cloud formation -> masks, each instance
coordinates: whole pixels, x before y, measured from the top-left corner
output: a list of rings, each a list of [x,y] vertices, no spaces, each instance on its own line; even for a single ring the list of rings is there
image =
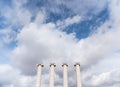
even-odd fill
[[[94,87],[119,87],[120,85],[120,78],[119,80],[120,73],[119,69],[114,69],[116,70],[113,70],[106,72],[103,73],[90,75],[90,72],[87,72],[87,73],[83,75],[84,83],[85,86]]]
[[[84,15],[89,14],[89,15],[92,14],[96,15],[97,14],[102,11],[105,7],[106,5],[107,7],[107,4],[108,0],[101,1],[99,0],[83,0],[85,1],[81,0],[70,0],[72,1],[66,0],[65,3],[65,5],[69,8],[73,10],[73,12],[74,12],[78,14]]]
[[[19,70],[14,67],[13,67],[8,64],[0,64],[0,70],[1,68],[0,74],[1,78],[0,79],[0,86],[3,87],[24,87],[28,86],[31,87],[35,86],[35,77],[21,75]]]
[[[56,24],[57,27],[61,29],[66,29],[64,28],[74,24],[80,23],[80,21],[82,21],[81,17],[78,15],[75,16],[71,18],[68,18],[62,21],[58,20]]]
[[[119,81],[120,83],[120,79],[118,78],[120,75],[119,69],[114,71],[111,70],[107,72],[101,71],[102,73],[93,74],[95,73],[92,70],[90,74],[88,74],[92,66],[96,66],[99,61],[120,50],[120,38],[119,40],[120,35],[120,31],[119,27],[120,19],[119,15],[120,9],[120,1],[118,0],[109,1],[105,0],[106,1],[90,0],[92,1],[87,0],[83,1],[79,0],[74,0],[76,1],[71,0],[70,2],[66,1],[60,1],[58,0],[53,3],[57,4],[55,6],[63,4],[75,12],[78,15],[72,16],[74,17],[69,17],[63,20],[58,20],[57,23],[50,22],[48,23],[45,22],[47,18],[47,12],[44,12],[43,9],[37,12],[36,17],[31,20],[33,16],[30,11],[26,8],[23,8],[23,4],[27,3],[27,1],[22,0],[18,0],[21,2],[12,1],[14,2],[13,8],[15,9],[11,9],[6,13],[5,17],[9,20],[11,20],[11,23],[16,25],[22,25],[22,28],[19,28],[19,32],[15,33],[17,37],[13,36],[17,42],[16,46],[14,48],[11,53],[11,56],[12,55],[10,59],[13,66],[15,66],[18,70],[14,70],[12,66],[6,65],[0,65],[0,69],[3,71],[0,71],[0,76],[2,76],[2,79],[0,79],[0,86],[5,87],[9,86],[14,87],[21,87],[32,86],[32,84],[35,84],[35,79],[34,74],[35,76],[36,72],[35,68],[37,63],[42,63],[46,66],[44,70],[43,71],[43,82],[42,86],[45,87],[49,85],[48,78],[49,80],[49,75],[48,73],[49,69],[49,65],[47,65],[51,62],[55,62],[59,68],[56,69],[56,84],[54,84],[58,87],[62,87],[62,74],[60,66],[62,62],[67,62],[71,68],[69,70],[70,74],[69,78],[70,86],[73,87],[75,86],[75,76],[72,65],[76,62],[80,62],[82,70],[81,71],[83,76],[82,81],[83,79],[83,86],[88,87],[118,87],[120,86]],[[70,25],[81,22],[81,18],[82,18],[81,14],[87,14],[92,8],[92,13],[95,14],[99,13],[106,5],[107,3],[109,12],[110,15],[109,20],[107,20],[104,24],[97,28],[97,30],[93,32],[90,33],[92,34],[88,37],[80,40],[75,37],[75,33],[69,34],[60,30],[60,28],[64,28]],[[7,34],[11,32],[13,30],[8,30],[13,28],[9,26],[9,29],[5,29],[8,31],[4,31],[0,30],[0,34]],[[5,73],[10,72],[7,77],[3,74],[7,74]],[[15,80],[11,77],[13,77],[16,76]],[[81,6],[78,4],[82,2]],[[14,11],[15,12],[17,13],[13,15]],[[5,39],[4,41],[9,41]],[[16,79],[17,77],[21,79]],[[112,79],[112,82],[109,80]],[[76,9],[74,9],[75,7],[76,5]],[[50,4],[52,4],[51,1]],[[110,67],[109,64],[108,67]],[[96,81],[96,83],[93,82]],[[98,4],[101,3],[103,4]],[[104,67],[99,67],[102,68]]]
[[[24,27],[18,35],[17,41],[18,39],[18,44],[16,48],[14,49],[13,54],[13,59],[12,59],[16,66],[17,66],[27,73],[27,72],[32,71],[33,67],[36,63],[42,62],[43,63],[47,61],[52,61],[57,62],[58,60],[62,62],[62,61],[71,62],[69,61],[77,62],[75,61],[80,61],[82,66],[84,67],[88,67],[96,63],[103,58],[107,56],[111,53],[115,51],[119,50],[120,46],[119,47],[120,42],[119,37],[118,39],[120,33],[119,26],[120,25],[115,25],[119,22],[119,18],[114,18],[114,10],[117,10],[117,6],[115,9],[112,9],[114,4],[112,2],[110,5],[110,14],[112,14],[112,15],[108,21],[100,27],[98,29],[98,31],[97,31],[87,38],[85,39],[77,40],[74,35],[75,34],[71,34],[69,35],[57,29],[55,24],[54,23],[50,23],[46,24],[42,23],[38,25],[35,22],[31,23]],[[112,28],[110,30],[109,28],[110,24]],[[112,22],[113,20],[114,22],[114,23]],[[16,59],[17,57],[17,61]],[[24,62],[24,66],[23,64]]]

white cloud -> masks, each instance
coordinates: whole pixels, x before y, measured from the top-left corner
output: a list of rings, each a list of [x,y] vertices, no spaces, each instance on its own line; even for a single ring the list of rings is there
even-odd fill
[[[37,24],[40,24],[44,22],[46,18],[45,12],[41,11],[43,12],[39,11],[37,14],[37,15],[34,21],[36,25]]]
[[[56,29],[56,25],[54,23],[42,24],[36,25],[38,24],[32,23],[31,23],[23,28],[19,34],[17,39],[18,41],[18,46],[14,49],[13,53],[13,57],[12,60],[16,66],[23,70],[26,74],[33,74],[34,70],[33,72],[34,64],[43,62],[42,63],[51,61],[52,62],[64,62],[62,61],[71,62],[80,61],[83,68],[84,67],[89,67],[94,64],[96,63],[103,58],[104,58],[115,51],[119,50],[120,48],[120,39],[117,37],[120,37],[120,34],[119,25],[116,25],[119,20],[119,18],[115,18],[114,15],[112,16],[110,16],[110,20],[108,21],[100,27],[99,28],[97,32],[92,34],[91,36],[85,39],[82,39],[79,41],[76,40],[74,34],[68,35],[67,34]],[[114,11],[112,10],[118,10],[117,7],[115,9],[111,9],[113,8],[113,5],[110,4],[110,14],[114,14]],[[112,29],[109,29],[109,25],[113,26],[112,27]],[[66,21],[66,23],[71,24],[71,20],[70,22]],[[113,24],[112,21],[115,21]]]
[[[103,0],[105,1],[101,0],[83,0],[85,1],[81,0],[60,0],[62,1],[56,0],[55,3],[59,4],[57,5],[62,4],[66,6],[66,7],[70,9],[75,13],[80,15],[84,15],[83,16],[89,13],[90,14],[94,14],[95,15],[102,11],[107,5],[109,0]]]
[[[120,86],[119,82],[120,84],[120,78],[119,80],[120,75],[120,71],[119,68],[117,69],[106,72],[105,72],[98,74],[93,73],[95,74],[92,73],[91,76],[89,70],[88,73],[82,75],[84,75],[84,76],[83,80],[84,78],[84,85],[85,85],[89,87],[119,87]],[[89,76],[88,74],[89,72]]]
[[[0,86],[3,87],[27,87],[27,86],[31,87],[35,86],[35,77],[29,76],[27,76],[21,75],[19,71],[14,67],[12,67],[8,64],[0,64],[0,77],[1,75],[0,82]]]
[[[76,24],[80,22],[81,21],[81,17],[78,15],[74,16],[72,18],[68,18],[63,21],[57,21],[56,25],[58,28],[65,29],[65,27],[67,27],[73,24]]]
[[[3,8],[2,9],[0,17],[1,16],[3,18],[7,25],[6,24],[5,28],[0,30],[0,47],[2,48],[3,46],[3,49],[6,44],[7,44],[7,45],[11,43],[13,41],[15,41],[16,35],[19,30],[20,30],[20,26],[25,26],[23,25],[29,24],[29,23],[31,19],[32,14],[25,8],[24,9],[23,4],[25,4],[27,0],[16,0],[18,1],[14,0],[9,1],[11,2],[7,1],[12,4],[10,5],[12,6],[6,6]]]
[[[105,1],[101,0],[83,0],[85,1],[81,0],[55,0],[52,2],[48,0],[47,1],[47,3],[44,3],[44,8],[48,11],[55,13],[62,13],[60,12],[65,13],[66,13],[66,9],[65,11],[64,7],[68,9],[73,13],[70,14],[74,14],[74,13],[79,15],[86,16],[88,13],[88,16],[91,14],[97,15],[98,14],[103,10],[105,9],[106,6],[107,8],[108,2],[110,0],[103,0]]]
[[[0,30],[0,37],[1,35],[0,40],[1,44],[2,42],[2,47],[6,44],[8,44],[12,42],[15,38],[16,32],[11,30],[10,28],[5,28],[7,29]]]
[[[26,0],[19,0],[15,1],[17,0],[12,0],[11,2],[11,6],[3,8],[3,12],[2,10],[1,15],[6,19],[6,23],[7,21],[9,25],[10,23],[10,26],[15,26],[18,25],[16,26],[20,25],[24,25],[29,23],[31,19],[32,14],[25,8],[24,9],[23,4],[24,4],[28,1]]]
[[[64,57],[65,58],[69,58],[72,56],[71,52],[67,52],[67,49],[71,49],[71,45],[72,47],[74,44],[73,39],[70,38],[74,38],[71,34],[71,36],[64,34],[66,33],[59,32],[59,31],[55,29],[55,25],[50,23],[48,24],[43,24],[39,26],[33,23],[31,23],[31,24],[27,26],[23,29],[22,30],[18,36],[18,41],[19,39],[18,46],[14,51],[13,53],[14,57],[13,60],[17,66],[21,67],[21,68],[23,67],[27,72],[33,68],[34,64],[41,62],[50,60],[51,61],[56,61],[56,58],[59,58],[60,60],[64,60]],[[20,64],[23,63],[23,62],[28,65],[25,67]],[[16,61],[16,57],[17,59],[19,61]],[[69,60],[67,59],[65,59],[65,60]],[[31,61],[26,61],[29,60]],[[27,67],[30,66],[29,68]],[[31,66],[32,64],[32,68]]]

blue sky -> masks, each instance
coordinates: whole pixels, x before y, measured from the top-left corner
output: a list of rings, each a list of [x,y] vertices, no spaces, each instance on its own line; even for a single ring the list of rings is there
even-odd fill
[[[119,27],[120,19],[119,15],[120,9],[120,0],[83,0],[52,0],[54,1],[48,0],[0,0],[0,67],[1,71],[0,72],[0,76],[2,76],[0,80],[0,87],[27,87],[27,86],[31,87],[35,86],[36,74],[36,63],[42,63],[46,66],[43,70],[43,77],[41,86],[49,86],[49,82],[45,82],[49,80],[49,74],[47,74],[49,69],[49,64],[54,61],[58,67],[56,71],[56,78],[57,78],[55,86],[62,87],[62,82],[61,69],[60,67],[64,61],[69,64],[69,72],[72,76],[69,76],[70,87],[76,86],[76,82],[74,81],[75,77],[75,73],[73,70],[73,66],[76,62],[80,62],[81,66],[81,74],[83,87],[120,87],[120,64],[119,60],[120,54],[120,31]],[[6,75],[7,71],[10,73]]]

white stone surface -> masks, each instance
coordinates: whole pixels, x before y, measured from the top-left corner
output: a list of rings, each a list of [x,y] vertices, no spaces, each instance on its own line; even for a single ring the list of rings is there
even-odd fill
[[[42,69],[43,65],[42,64],[38,64],[37,67],[38,68],[37,72],[37,76],[36,87],[40,87],[41,83],[41,77]]]
[[[82,87],[81,79],[80,72],[80,64],[78,63],[75,64],[76,70],[76,75],[77,83],[77,87]]]
[[[54,87],[54,82],[55,74],[54,67],[57,65],[53,64],[50,64],[50,87]]]
[[[62,65],[63,69],[63,87],[68,87],[68,65],[66,64],[64,64]]]

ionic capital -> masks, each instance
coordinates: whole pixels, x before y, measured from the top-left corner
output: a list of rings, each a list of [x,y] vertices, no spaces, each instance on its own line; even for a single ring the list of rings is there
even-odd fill
[[[63,66],[67,66],[68,68],[68,64],[67,63],[63,63],[62,66],[63,68]]]
[[[79,65],[80,67],[80,63],[79,62],[74,65],[75,66]]]
[[[51,63],[50,66],[51,67],[52,66],[56,67],[55,63]]]
[[[44,67],[44,65],[42,64],[37,64],[37,67],[42,66],[40,67]]]

